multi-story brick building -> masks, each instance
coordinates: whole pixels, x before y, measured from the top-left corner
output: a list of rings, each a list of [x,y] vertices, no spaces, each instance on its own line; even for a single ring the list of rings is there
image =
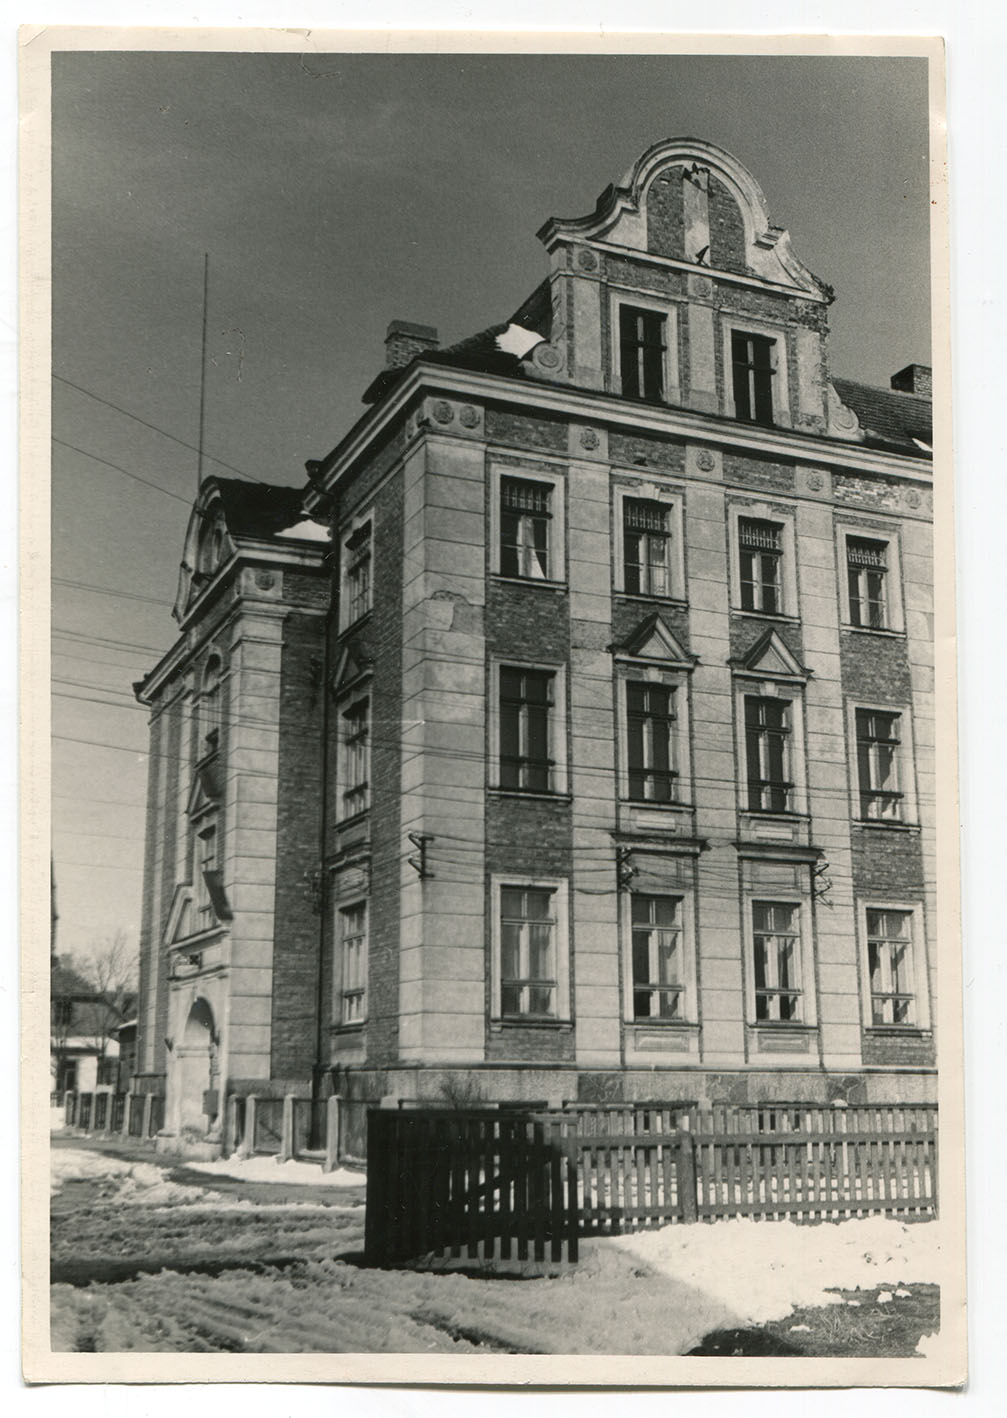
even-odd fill
[[[392,323],[387,367],[366,390],[367,412],[296,493],[209,482],[196,506],[177,611],[185,637],[141,689],[155,710],[140,1066],[168,1076],[168,1129],[213,1123],[181,1081],[193,1056],[214,1110],[221,1090],[336,1089],[349,1101],[476,1096],[492,1101],[586,1099],[921,1100],[934,1098],[934,742],[929,369],[910,365],[883,391],[829,375],[828,288],[799,262],[746,169],[712,144],[685,139],[655,145],[587,216],[542,227],[550,274],[508,322],[443,351],[432,328]],[[234,550],[192,584],[219,507]],[[283,514],[236,537],[231,520],[246,498],[259,510],[275,497]]]

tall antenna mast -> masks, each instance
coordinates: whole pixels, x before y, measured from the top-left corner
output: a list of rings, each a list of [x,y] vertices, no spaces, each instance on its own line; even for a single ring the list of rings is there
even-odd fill
[[[199,420],[197,476],[197,495],[203,479],[206,376],[207,350],[207,323],[209,255],[207,251],[204,255],[204,268],[202,314],[201,361],[201,374]]]

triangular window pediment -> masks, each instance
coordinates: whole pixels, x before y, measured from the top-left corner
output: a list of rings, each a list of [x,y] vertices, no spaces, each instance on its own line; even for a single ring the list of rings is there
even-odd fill
[[[679,666],[691,666],[695,659],[685,651],[677,638],[658,613],[654,613],[643,621],[621,645],[615,647],[615,651],[620,656],[659,662]]]
[[[373,662],[368,658],[355,653],[350,646],[345,646],[341,653],[331,683],[333,692],[338,695],[344,692],[371,671]]]
[[[163,937],[163,945],[168,946],[185,939],[193,933],[192,921],[193,917],[193,890],[191,885],[183,884],[176,887]]]
[[[737,668],[752,674],[765,677],[809,678],[809,671],[795,657],[775,628],[759,639],[742,658],[734,662]]]
[[[219,807],[222,794],[222,787],[219,781],[219,771],[216,762],[210,761],[197,765],[194,775],[187,805],[187,813],[190,818],[194,819],[209,811]]]

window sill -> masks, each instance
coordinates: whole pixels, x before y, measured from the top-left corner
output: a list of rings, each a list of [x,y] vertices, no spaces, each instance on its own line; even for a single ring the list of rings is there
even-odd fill
[[[517,800],[525,799],[543,801],[572,802],[572,794],[566,791],[510,789],[491,785],[488,791],[496,796]]]
[[[896,833],[916,834],[921,831],[919,823],[885,822],[871,819],[855,818],[852,823],[858,827]]]
[[[490,1024],[491,1031],[500,1032],[515,1029],[529,1029],[549,1031],[572,1031],[573,1027],[572,1021],[534,1016],[519,1016],[491,1019]]]
[[[928,1040],[932,1039],[932,1030],[914,1024],[894,1025],[896,1024],[863,1026],[863,1033],[866,1037],[883,1039],[891,1038]]]
[[[660,801],[623,797],[618,801],[627,808],[671,813],[692,812],[694,804],[682,801]]]
[[[673,1033],[697,1033],[701,1030],[699,1023],[691,1020],[682,1020],[662,1018],[635,1017],[624,1021],[626,1026],[635,1029],[667,1031]]]
[[[341,637],[360,629],[364,623],[373,614],[373,605],[353,620],[341,625],[338,633]]]
[[[495,570],[491,575],[493,581],[508,585],[514,585],[552,591],[567,591],[567,583],[565,579],[537,578],[506,575]]]
[[[753,610],[747,610],[737,606],[731,606],[731,613],[754,619],[770,622],[781,622],[798,626],[801,622],[801,617],[793,614],[781,612],[768,612]]]
[[[614,596],[630,602],[648,603],[652,602],[685,610],[688,609],[689,602],[682,597],[671,595],[662,595],[658,593],[632,593],[616,587],[613,592]]]
[[[341,832],[346,829],[362,824],[367,818],[371,808],[368,806],[354,813],[339,818],[335,825],[337,830]]]
[[[906,640],[906,630],[886,627],[872,627],[858,626],[848,623],[843,623],[840,629],[859,635],[879,636],[883,638]]]
[[[763,1021],[749,1021],[747,1027],[754,1032],[785,1033],[797,1033],[814,1034],[818,1032],[818,1025],[809,1024],[799,1021]]]
[[[367,1021],[363,1020],[350,1023],[339,1023],[331,1025],[329,1031],[330,1035],[334,1037],[353,1037],[361,1035],[365,1028]]]
[[[778,811],[741,807],[738,812],[744,817],[755,819],[761,822],[779,822],[783,824],[791,824],[799,822],[810,823],[810,813],[795,811]]]

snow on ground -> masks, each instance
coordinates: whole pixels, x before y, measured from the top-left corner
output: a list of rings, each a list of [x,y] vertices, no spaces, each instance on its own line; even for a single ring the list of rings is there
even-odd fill
[[[327,1180],[318,1167],[296,1162],[279,1164],[272,1158],[256,1158],[211,1162],[175,1161],[167,1158],[161,1164],[118,1158],[103,1152],[73,1148],[59,1148],[52,1151],[51,1188],[57,1192],[68,1178],[106,1180],[116,1188],[116,1201],[153,1206],[211,1206],[217,1210],[261,1209],[261,1204],[242,1198],[223,1199],[217,1191],[169,1180],[169,1170],[174,1165],[249,1182],[297,1183],[318,1185]],[[363,1174],[341,1170],[328,1175],[331,1186],[362,1186]],[[311,1207],[307,1202],[284,1202],[288,1207]]]
[[[907,1224],[879,1216],[811,1226],[788,1221],[729,1219],[710,1224],[677,1225],[600,1240],[593,1245],[603,1251],[610,1247],[630,1254],[664,1276],[696,1287],[734,1312],[744,1324],[760,1324],[786,1317],[793,1308],[842,1303],[842,1298],[827,1291],[938,1281],[939,1273],[940,1233],[937,1222]]]
[[[189,1169],[251,1182],[264,1183],[292,1183],[332,1187],[359,1187],[365,1185],[365,1172],[341,1168],[328,1173],[322,1172],[320,1165],[293,1160],[281,1163],[275,1157],[261,1156],[242,1158],[236,1157],[206,1161],[186,1161],[184,1165]]]

